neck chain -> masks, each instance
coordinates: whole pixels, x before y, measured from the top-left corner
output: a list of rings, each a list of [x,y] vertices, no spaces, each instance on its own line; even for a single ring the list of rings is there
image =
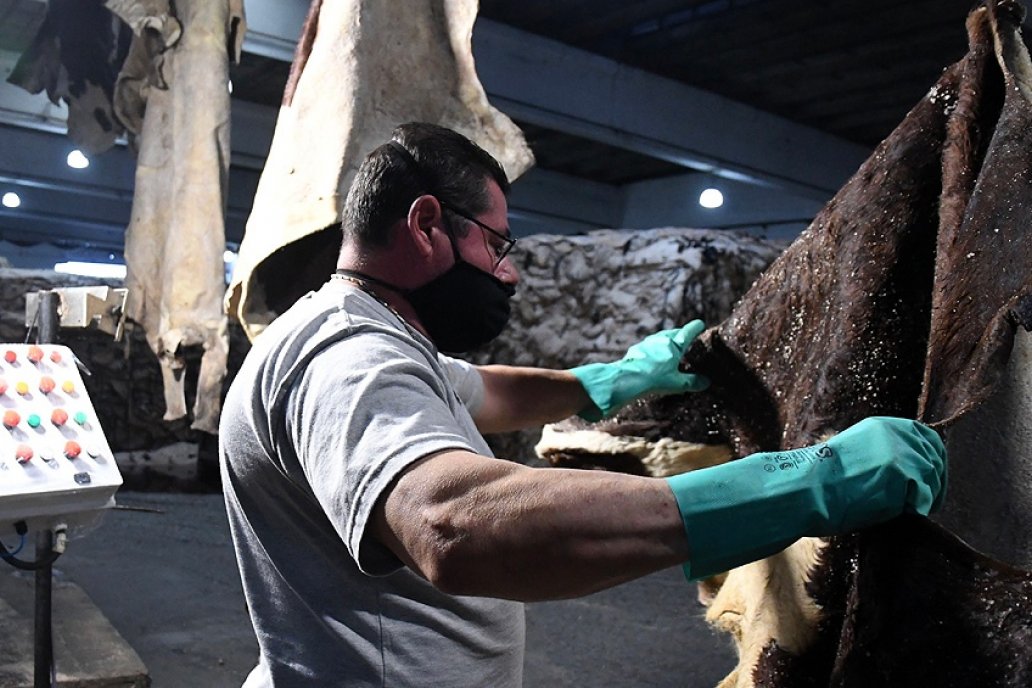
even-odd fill
[[[368,284],[379,281],[349,272],[346,273],[339,270],[331,275],[331,279],[335,279],[345,281],[355,286],[361,291],[371,297],[395,316],[409,333],[417,332],[400,313],[395,308],[372,289]]]

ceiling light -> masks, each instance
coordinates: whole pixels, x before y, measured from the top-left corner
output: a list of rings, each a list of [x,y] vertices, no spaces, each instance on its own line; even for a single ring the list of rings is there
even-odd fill
[[[77,169],[86,169],[90,164],[89,159],[80,150],[76,149],[68,153],[67,160],[68,166]]]
[[[13,192],[7,192],[3,194],[1,202],[2,202],[3,206],[10,208],[18,208],[21,204],[21,200],[17,193]]]
[[[699,195],[699,203],[702,207],[712,209],[718,208],[722,206],[724,201],[723,195],[718,189],[712,188],[707,188]]]
[[[126,276],[126,266],[122,264],[110,263],[97,263],[73,261],[54,264],[54,269],[56,272],[102,278],[119,278],[124,279]]]

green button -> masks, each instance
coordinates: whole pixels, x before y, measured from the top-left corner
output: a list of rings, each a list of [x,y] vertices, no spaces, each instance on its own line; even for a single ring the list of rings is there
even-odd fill
[[[74,421],[80,425],[85,425],[87,421],[87,416],[85,412],[80,411],[74,414]]]
[[[32,414],[27,418],[27,422],[30,427],[35,428],[40,426],[41,422],[40,416],[36,414]]]

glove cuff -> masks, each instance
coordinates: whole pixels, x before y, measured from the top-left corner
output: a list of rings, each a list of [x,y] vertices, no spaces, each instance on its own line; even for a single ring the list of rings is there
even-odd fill
[[[583,386],[594,406],[583,409],[578,416],[587,421],[596,422],[607,416],[618,407],[613,400],[615,385],[620,373],[616,366],[606,363],[592,363],[573,368],[569,370]]]
[[[763,478],[749,473],[763,470],[766,456],[755,454],[726,464],[666,478],[677,502],[689,544],[690,558],[683,568],[688,581],[699,580],[775,554],[791,544],[802,535],[809,508],[789,496],[796,490],[763,490]]]

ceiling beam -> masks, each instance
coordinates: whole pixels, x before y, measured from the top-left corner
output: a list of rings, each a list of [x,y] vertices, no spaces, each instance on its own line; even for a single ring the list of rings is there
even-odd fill
[[[847,180],[870,153],[869,149],[719,96],[484,19],[480,19],[473,34],[478,73],[493,104],[514,118],[617,146],[720,176],[779,188],[810,198],[827,199]]]
[[[246,0],[245,5],[247,28],[244,38],[243,49],[254,54],[287,62],[292,62],[297,39],[307,13],[309,4],[308,0]]]
[[[624,193],[620,188],[539,168],[533,168],[520,178],[519,183],[513,185],[511,194],[508,200],[510,228],[516,237],[539,233],[560,234],[586,232],[599,228],[614,228],[620,226],[624,210]]]
[[[18,210],[0,207],[0,225],[10,232],[12,217],[26,220],[18,225],[19,229],[31,227],[27,220],[48,216],[53,227],[69,225],[69,238],[78,239],[90,228],[117,228],[121,234],[128,224],[133,196],[135,162],[125,146],[117,146],[102,155],[91,156],[89,168],[79,170],[68,167],[64,159],[73,145],[64,135],[0,125],[0,150],[5,151],[0,163],[0,191],[17,191],[23,198],[23,204]],[[225,221],[227,240],[238,243],[242,239],[246,217],[251,207],[259,178],[258,171],[234,163],[230,170]],[[43,237],[46,233],[42,224],[39,232],[29,231],[24,237]]]

